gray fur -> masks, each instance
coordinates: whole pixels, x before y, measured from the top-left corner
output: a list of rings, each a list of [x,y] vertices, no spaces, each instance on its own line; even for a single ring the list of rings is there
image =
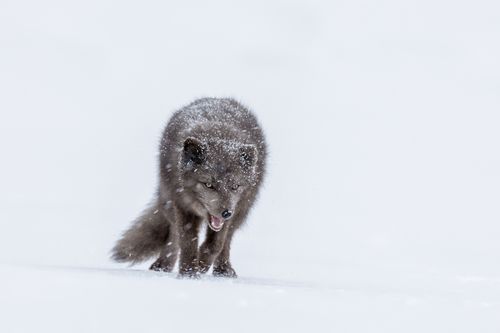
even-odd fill
[[[160,145],[160,177],[159,188],[153,202],[123,235],[112,251],[112,256],[116,261],[138,263],[158,254],[158,259],[152,264],[151,269],[171,272],[179,256],[179,273],[183,276],[196,277],[201,273],[205,273],[213,264],[213,274],[217,276],[237,277],[230,261],[230,247],[233,234],[244,222],[256,198],[264,176],[266,156],[266,146],[263,133],[254,115],[245,107],[233,99],[223,98],[205,98],[199,99],[175,112],[165,128]],[[198,247],[199,229],[203,222],[208,224],[205,240],[202,245]]]

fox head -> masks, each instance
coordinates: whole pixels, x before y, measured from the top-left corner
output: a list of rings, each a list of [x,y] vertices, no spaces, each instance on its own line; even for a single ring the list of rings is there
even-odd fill
[[[210,228],[215,231],[220,231],[223,227],[225,222],[238,214],[238,204],[247,190],[256,185],[256,168],[258,157],[258,151],[255,145],[228,140],[214,139],[201,140],[194,137],[190,137],[184,140],[181,157],[181,175],[183,186],[183,191],[187,192],[198,214],[206,217]]]

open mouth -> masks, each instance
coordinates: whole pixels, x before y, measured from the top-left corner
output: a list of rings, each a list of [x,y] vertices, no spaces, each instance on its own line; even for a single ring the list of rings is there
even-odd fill
[[[224,224],[224,220],[221,218],[209,214],[209,222],[208,224],[211,229],[216,232],[220,231],[223,228]]]

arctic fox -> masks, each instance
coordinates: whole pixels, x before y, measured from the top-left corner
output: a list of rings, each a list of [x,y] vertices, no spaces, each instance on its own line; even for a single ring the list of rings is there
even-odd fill
[[[159,187],[152,203],[133,223],[112,250],[112,258],[119,262],[138,263],[156,255],[160,256],[149,269],[169,272],[173,269],[180,253],[179,272],[180,276],[195,277],[208,271],[212,264],[214,276],[237,277],[230,261],[230,248],[233,234],[243,223],[256,198],[264,176],[266,156],[266,145],[263,132],[254,115],[245,107],[233,99],[225,98],[201,98],[175,112],[165,128],[160,145],[159,166]],[[208,224],[204,243],[198,248],[198,233],[202,223]]]

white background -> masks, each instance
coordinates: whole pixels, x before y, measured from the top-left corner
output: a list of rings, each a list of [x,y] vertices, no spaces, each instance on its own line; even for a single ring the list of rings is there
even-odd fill
[[[404,332],[498,332],[500,328],[500,42],[499,4],[495,1],[257,1],[237,3],[233,1],[20,1],[0,0],[0,293],[0,309],[7,319],[0,323],[1,332],[48,331],[164,331],[177,328],[259,331],[266,329]],[[238,233],[233,246],[233,263],[240,276],[240,282],[180,281],[167,276],[129,270],[108,260],[112,244],[152,197],[157,181],[157,151],[161,130],[174,110],[202,96],[233,96],[254,110],[266,132],[270,152],[266,184],[245,228]]]

